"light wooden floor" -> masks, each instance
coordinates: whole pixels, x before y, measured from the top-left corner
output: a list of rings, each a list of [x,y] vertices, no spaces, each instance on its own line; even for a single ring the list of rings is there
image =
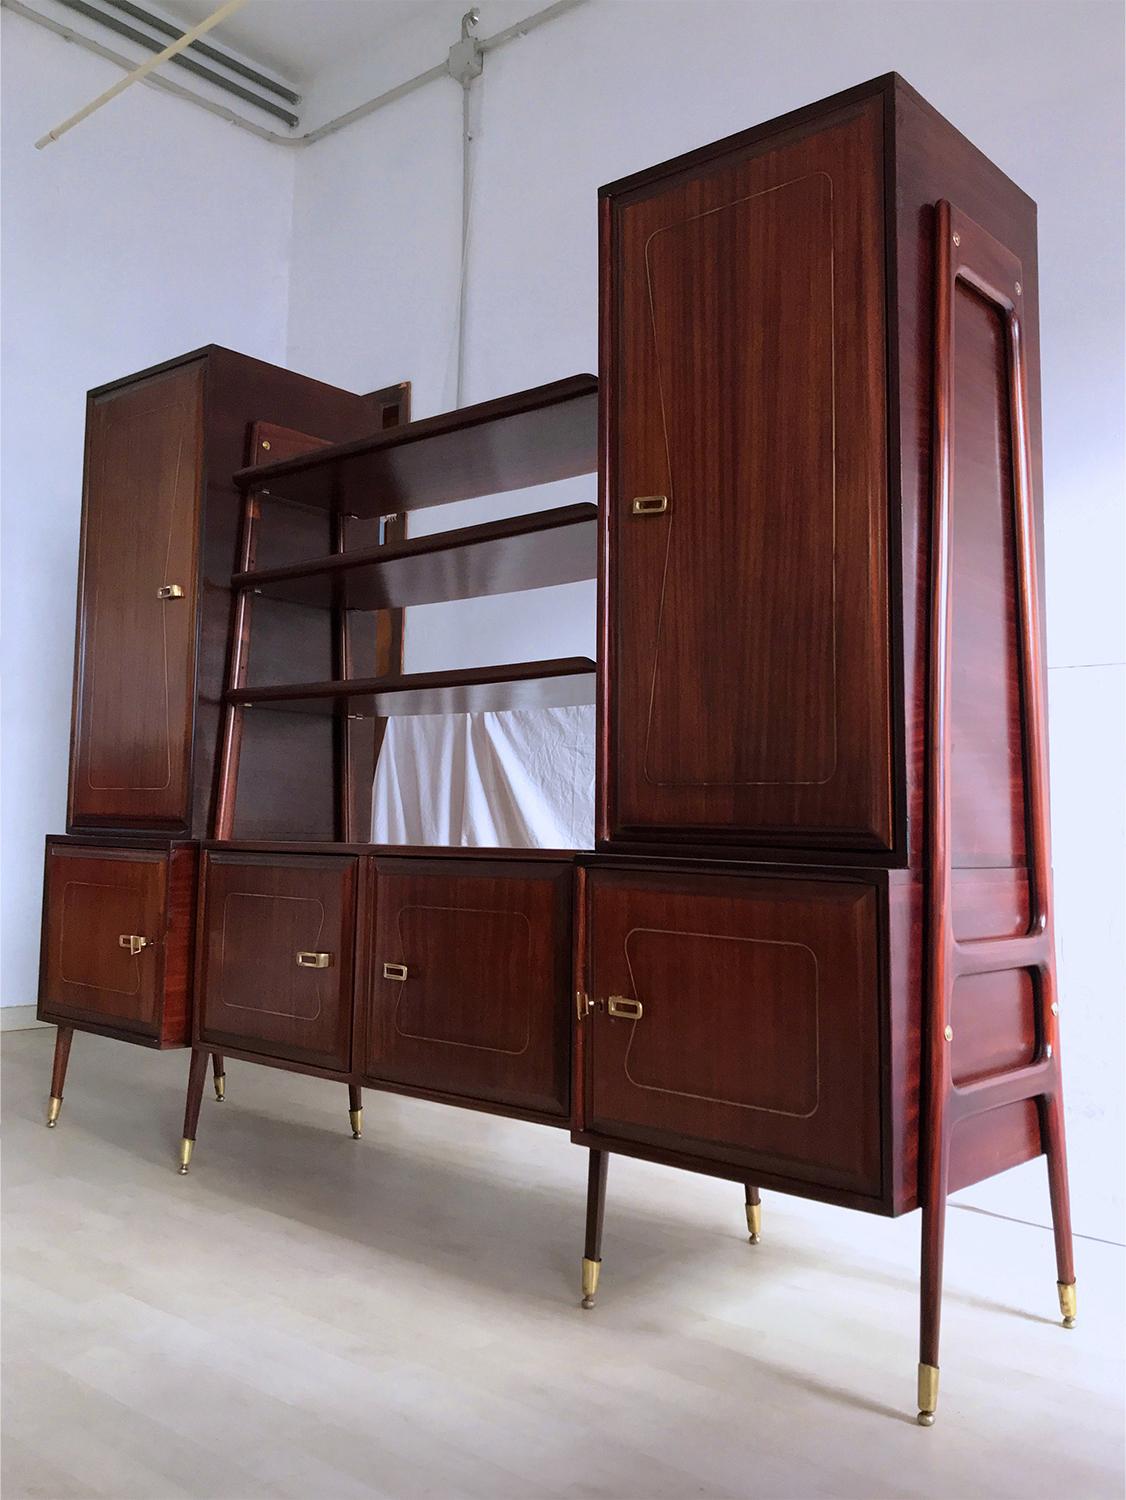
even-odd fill
[[[191,1176],[175,1174],[187,1054],[159,1055],[78,1034],[59,1128],[43,1128],[53,1032],[4,1037],[4,1500],[68,1497],[347,1500],[351,1497],[648,1500],[724,1497],[1006,1497],[1090,1500],[1123,1495],[1122,1250],[1093,1242],[1078,1243],[1080,1325],[1071,1333],[1058,1326],[1050,1234],[969,1211],[950,1212],[941,1397],[935,1429],[914,1425],[918,1216],[892,1223],[764,1194],[764,1243],[747,1245],[739,1188],[620,1159],[612,1160],[600,1307],[578,1309],[585,1156],[560,1133],[369,1092],[364,1141],[350,1139],[345,1088],[232,1063],[223,1106],[206,1097]]]

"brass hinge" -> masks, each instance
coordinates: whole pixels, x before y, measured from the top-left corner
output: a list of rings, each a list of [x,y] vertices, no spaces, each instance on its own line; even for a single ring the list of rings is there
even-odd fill
[[[596,999],[592,1000],[584,991],[578,990],[575,995],[577,1020],[581,1022],[594,1010],[603,1008],[603,1001]]]

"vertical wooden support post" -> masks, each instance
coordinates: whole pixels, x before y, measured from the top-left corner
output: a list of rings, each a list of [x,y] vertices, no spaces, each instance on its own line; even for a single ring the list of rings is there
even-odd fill
[[[1058,1269],[1058,1291],[1065,1327],[1075,1320],[1075,1283],[1067,1182],[1056,995],[1048,794],[1047,729],[1034,504],[1032,490],[1026,373],[1023,346],[1023,270],[1017,257],[973,221],[943,200],[936,207],[933,483],[931,553],[932,603],[928,689],[927,800],[927,963],[924,1032],[925,1093],[921,1147],[923,1219],[918,1422],[931,1426],[936,1408],[944,1227],[952,1132],[959,1123],[986,1110],[1034,1098],[1040,1115],[1042,1148],[1047,1155]],[[951,852],[951,758],[952,486],[954,446],[955,294],[961,280],[997,308],[1006,326],[1008,404],[1013,471],[1011,517],[1016,543],[1020,713],[1027,829],[1029,921],[1023,936],[958,941],[953,930]],[[1032,1063],[957,1086],[951,1076],[952,997],[959,978],[1019,969],[1031,973],[1038,1002],[1038,1045]]]
[[[216,803],[212,832],[214,838],[227,840],[233,836],[244,707],[227,701],[224,708]],[[228,667],[227,690],[232,691],[245,685],[249,657],[252,599],[251,590],[244,588],[239,590],[235,602]],[[241,536],[237,572],[248,572],[254,568],[257,525],[261,515],[261,501],[258,493],[251,491],[244,498]]]

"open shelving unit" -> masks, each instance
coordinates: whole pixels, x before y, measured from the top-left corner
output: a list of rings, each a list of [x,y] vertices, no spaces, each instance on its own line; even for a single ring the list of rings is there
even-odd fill
[[[565,706],[594,703],[596,663],[588,656],[514,662],[436,672],[356,676],[345,644],[334,653],[334,676],[322,681],[247,683],[253,600],[263,598],[331,613],[335,639],[346,644],[348,611],[379,611],[535,589],[595,578],[597,569],[597,504],[573,504],[409,539],[385,539],[378,545],[347,548],[345,521],[386,519],[428,507],[538,486],[593,473],[597,470],[597,379],[580,375],[340,444],[310,446],[310,451],[239,470],[233,478],[243,497],[243,535],[239,568],[230,581],[235,600],[214,833],[219,840],[232,837],[244,714],[248,709],[349,719]],[[253,565],[264,499],[327,512],[333,519],[337,550],[263,570]],[[346,754],[338,772],[337,796],[342,809],[348,802]]]

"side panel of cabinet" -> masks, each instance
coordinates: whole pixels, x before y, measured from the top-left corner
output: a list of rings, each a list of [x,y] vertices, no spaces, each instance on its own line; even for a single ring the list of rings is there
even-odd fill
[[[569,1106],[569,1016],[571,926],[569,866],[492,861],[476,864],[387,859],[376,861],[375,906],[363,1072],[371,1078],[537,1113],[566,1116]]]
[[[327,1069],[346,1071],[350,1068],[354,931],[356,912],[357,860],[350,856],[294,856],[212,852],[205,854],[201,887],[197,1040],[220,1049],[224,1046]]]
[[[798,131],[723,148],[707,159],[610,192],[603,214],[602,370],[606,397],[606,586],[602,605],[605,682],[601,832],[603,838],[671,838],[767,844],[890,848],[894,843],[888,622],[883,103],[874,97]]]
[[[88,414],[69,823],[74,827],[119,823],[179,829],[189,823],[197,609],[198,542],[205,365],[200,361],[91,399]],[[161,589],[180,589],[176,597],[160,598]]]
[[[878,890],[864,883],[695,875],[677,876],[588,871],[587,974],[591,1009],[584,1022],[586,1128],[592,1132],[706,1159],[734,1162],[831,1189],[878,1197],[881,1192],[880,986],[878,955]]]
[[[188,1037],[196,853],[189,847],[158,850],[116,848],[48,841],[46,854],[39,1006],[39,1019],[125,1033],[160,1046],[183,1046]]]

